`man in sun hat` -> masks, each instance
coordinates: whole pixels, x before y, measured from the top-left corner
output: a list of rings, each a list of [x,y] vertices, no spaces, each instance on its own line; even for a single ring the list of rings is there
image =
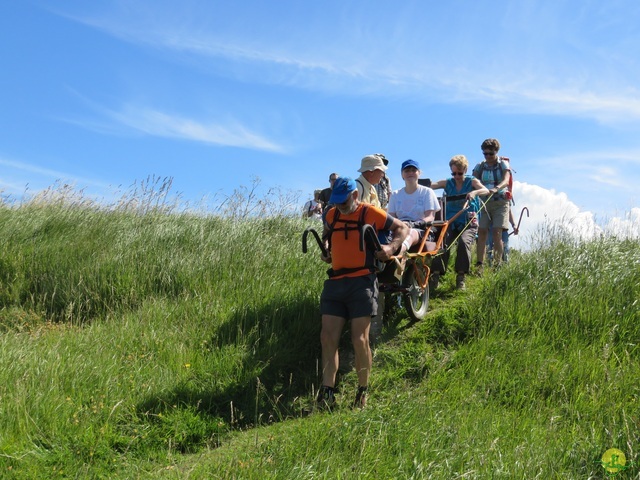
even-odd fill
[[[326,214],[324,221],[323,240],[328,256],[322,256],[322,260],[331,264],[322,292],[320,303],[322,318],[321,340],[322,352],[322,385],[318,393],[317,403],[320,408],[332,407],[335,402],[335,385],[339,359],[338,348],[343,327],[349,319],[355,358],[355,364],[359,387],[353,406],[362,407],[366,404],[366,394],[372,361],[369,339],[371,318],[377,314],[378,304],[378,282],[375,267],[375,259],[386,261],[399,250],[409,230],[404,223],[390,216],[382,209],[360,202],[356,181],[347,177],[341,177],[335,181],[330,201],[334,206]],[[371,225],[376,231],[387,229],[392,231],[393,236],[388,245],[382,245],[382,250],[376,251],[368,245],[361,251],[360,235],[364,224]]]
[[[380,203],[380,207],[386,210],[388,205],[389,199],[392,193],[389,177],[387,176],[385,171],[379,183],[375,185],[376,192]],[[388,167],[389,161],[382,153],[373,154],[382,158],[384,165]]]
[[[375,185],[379,184],[388,167],[385,163],[386,159],[382,154],[373,154],[362,157],[361,164],[361,168],[357,171],[362,174],[356,180],[359,197],[361,202],[368,203],[379,208],[382,208]]]

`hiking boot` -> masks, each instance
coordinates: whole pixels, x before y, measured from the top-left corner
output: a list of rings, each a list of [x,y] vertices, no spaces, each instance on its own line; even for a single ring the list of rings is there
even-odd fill
[[[438,288],[439,284],[440,273],[438,272],[432,272],[429,278],[429,289],[431,290],[435,290]]]
[[[475,271],[476,276],[482,277],[483,276],[484,268],[482,263],[480,262],[479,261],[476,265],[476,273]]]
[[[358,389],[353,405],[353,408],[364,408],[366,405],[366,397],[367,387],[363,387],[361,385]]]
[[[318,410],[327,410],[331,411],[335,406],[336,402],[335,395],[335,388],[323,385],[318,392],[316,403]]]
[[[466,289],[465,280],[465,274],[458,274],[456,278],[456,289],[460,290],[464,290]]]

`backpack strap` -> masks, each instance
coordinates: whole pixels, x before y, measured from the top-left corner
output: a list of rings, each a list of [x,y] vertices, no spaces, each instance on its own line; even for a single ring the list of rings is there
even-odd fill
[[[486,161],[483,160],[480,165],[480,168],[477,175],[473,175],[477,178],[482,181],[482,171],[491,171],[492,177],[493,175],[494,185],[498,185],[504,178],[505,172],[509,170],[505,161],[506,159],[508,162],[508,158],[504,157],[498,157],[497,163],[500,169],[501,174],[501,178],[498,178],[497,169],[495,168],[488,169]]]
[[[344,231],[345,239],[348,239],[349,231],[356,231],[360,233],[365,223],[365,218],[370,205],[363,203],[361,211],[358,220],[342,220],[340,217],[340,212],[336,207],[332,222],[329,226],[329,230],[325,237],[329,246],[329,252],[331,249],[331,238],[334,231]],[[341,227],[335,225],[339,222],[345,225]]]
[[[360,201],[364,195],[365,191],[364,189],[364,185],[359,179],[355,179],[356,183],[359,184],[362,189],[362,195],[360,195]]]

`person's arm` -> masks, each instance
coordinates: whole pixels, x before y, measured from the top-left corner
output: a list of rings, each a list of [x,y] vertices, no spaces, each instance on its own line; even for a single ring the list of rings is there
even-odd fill
[[[447,180],[439,180],[439,181],[431,183],[431,184],[430,188],[436,190],[434,189],[438,189],[445,188]]]
[[[431,222],[435,220],[435,213],[441,210],[439,202],[437,197],[435,193],[431,187],[428,192],[428,198],[426,206],[430,206],[435,207],[431,209],[425,210],[422,219],[426,222]]]
[[[493,194],[495,194],[496,193],[503,188],[509,185],[509,183],[511,176],[510,170],[506,170],[504,174],[504,177],[500,183],[493,188],[488,191]]]
[[[484,196],[489,194],[489,190],[476,178],[472,178],[472,186],[473,190],[467,194],[467,199],[471,200],[475,197],[480,196]]]
[[[423,220],[426,222],[431,222],[435,220],[435,216],[436,210],[428,210],[424,212],[424,215],[422,219]]]
[[[330,230],[328,225],[325,221],[323,225],[322,242],[327,253],[327,256],[324,256],[321,252],[321,260],[327,263],[331,263],[332,259],[328,241],[330,233]]]
[[[387,261],[393,256],[395,252],[399,250],[403,242],[409,233],[409,227],[403,222],[394,217],[391,225],[389,229],[393,232],[393,236],[391,240],[388,244],[381,245],[382,249],[375,254],[377,258],[383,261]]]

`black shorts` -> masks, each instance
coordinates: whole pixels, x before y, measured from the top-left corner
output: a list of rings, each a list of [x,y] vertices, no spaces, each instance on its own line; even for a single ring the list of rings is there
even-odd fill
[[[325,280],[320,302],[321,315],[332,315],[347,319],[377,315],[378,301],[378,281],[375,273],[356,277],[345,277],[337,279],[331,279]]]

